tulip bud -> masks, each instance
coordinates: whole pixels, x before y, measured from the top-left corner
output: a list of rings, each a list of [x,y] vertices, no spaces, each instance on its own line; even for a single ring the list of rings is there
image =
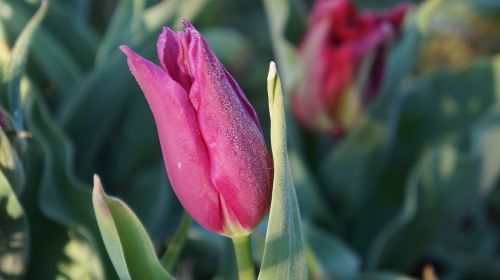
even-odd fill
[[[161,68],[141,57],[125,46],[120,47],[127,57],[130,70],[135,77],[145,96],[154,116],[167,172],[173,189],[184,208],[197,222],[212,232],[231,237],[248,235],[268,211],[272,188],[272,161],[266,146],[258,118],[253,108],[235,81],[215,56],[200,33],[188,22],[184,20],[185,30],[176,33],[166,27],[159,37],[157,47]]]
[[[293,107],[296,117],[307,127],[313,130],[325,132],[343,131],[353,126],[356,122],[363,106],[373,99],[380,88],[384,72],[386,55],[393,39],[399,33],[406,14],[410,7],[408,4],[403,4],[388,12],[380,13],[367,12],[359,14],[353,4],[348,0],[318,0],[314,7],[306,37],[302,43],[300,51],[304,72],[303,79],[299,84],[293,98]]]

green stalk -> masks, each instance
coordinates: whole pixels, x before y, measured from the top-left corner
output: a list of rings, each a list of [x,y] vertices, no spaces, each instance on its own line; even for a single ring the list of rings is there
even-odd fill
[[[168,272],[172,272],[172,271],[184,245],[187,235],[189,229],[192,221],[191,217],[185,212],[184,213],[179,228],[174,236],[170,242],[166,252],[164,254],[161,259],[161,263],[164,269]]]
[[[248,236],[238,237],[232,238],[236,256],[239,275],[239,280],[255,280],[256,278],[253,259],[251,245],[250,235],[246,235]]]

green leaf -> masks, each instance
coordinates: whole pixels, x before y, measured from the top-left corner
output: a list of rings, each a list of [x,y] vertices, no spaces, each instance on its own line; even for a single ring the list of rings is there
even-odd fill
[[[22,279],[27,269],[27,262],[29,243],[28,223],[24,213],[24,211],[7,179],[1,171],[0,173],[0,223],[1,227],[0,232],[0,279],[4,278],[9,279]],[[3,153],[7,152],[2,147],[1,152]]]
[[[173,235],[183,213],[183,209],[176,197],[170,185],[163,162],[158,162],[154,166],[133,170],[135,176],[124,176],[117,180],[110,180],[108,175],[106,176],[107,182],[112,182],[118,184],[113,188],[108,188],[109,193],[118,193],[139,218],[147,230],[151,238],[155,244],[159,244],[164,243],[165,239]],[[107,172],[111,172],[121,169],[117,166]]]
[[[384,152],[392,147],[386,144],[393,125],[392,121],[394,108],[397,108],[398,96],[401,92],[401,88],[408,84],[406,78],[411,71],[419,55],[422,38],[418,33],[414,25],[410,25],[398,44],[394,47],[389,58],[384,83],[384,88],[365,114],[358,127],[329,151],[320,166],[320,182],[327,186],[325,190],[329,201],[336,205],[337,215],[350,219],[363,203],[368,187],[373,185],[381,174],[384,164]]]
[[[180,29],[183,26],[181,20],[184,19],[188,19],[188,20],[196,18],[196,17],[202,10],[204,6],[208,1],[209,0],[183,0],[178,2],[180,4],[178,4],[176,16],[174,20],[173,25],[176,29]]]
[[[33,35],[36,42],[36,48],[32,48],[30,52],[33,55],[33,59],[42,70],[42,74],[52,83],[56,89],[58,94],[66,93],[69,88],[81,77],[82,70],[76,61],[74,55],[70,54],[70,51],[47,29],[41,25]],[[11,10],[16,16],[3,17],[6,28],[10,34],[19,34],[23,29],[30,16],[25,6],[19,1],[12,1],[6,2],[2,1],[0,4]]]
[[[97,261],[91,263],[96,266],[85,272],[94,277],[100,277],[104,267],[108,276],[113,275],[113,271],[108,267],[109,263],[104,257],[104,246],[98,238],[98,231],[97,224],[93,216],[90,187],[77,180],[72,170],[73,157],[72,148],[60,129],[51,117],[46,106],[39,96],[37,91],[27,79],[23,79],[23,107],[28,129],[33,135],[33,140],[40,148],[43,154],[43,172],[39,184],[38,204],[43,214],[52,220],[77,232],[80,237],[78,244],[84,244]],[[95,253],[101,253],[101,257]]]
[[[13,148],[10,143],[8,138],[3,131],[0,130],[0,169],[11,184],[13,189],[16,194],[20,194],[24,185],[25,179],[25,175],[23,166],[16,151]],[[5,114],[5,112],[1,112],[1,113]]]
[[[495,0],[474,0],[474,5],[476,5],[479,9],[483,9],[491,12],[492,11],[496,11],[500,10],[500,2],[499,2]]]
[[[30,45],[34,35],[38,27],[45,16],[48,6],[48,0],[42,0],[40,7],[33,17],[30,20],[21,33],[16,41],[12,50],[12,54],[6,69],[5,70],[5,78],[8,82],[16,78],[19,79],[25,65]]]
[[[407,258],[403,261],[399,256],[405,252],[411,252],[416,256],[434,243],[441,244],[451,239],[449,231],[460,233],[460,222],[465,212],[482,204],[481,197],[490,194],[500,172],[499,151],[495,148],[500,140],[500,110],[496,108],[476,123],[467,136],[463,136],[464,140],[457,139],[459,144],[470,138],[470,144],[440,145],[427,151],[410,177],[406,190],[404,203],[399,216],[391,223],[385,229],[376,240],[369,262],[369,267],[373,267],[380,257],[385,265],[399,265],[409,262],[413,258]],[[481,234],[480,240],[486,242],[487,238],[485,234]],[[471,233],[469,228],[465,233]],[[461,240],[459,244],[465,243]]]
[[[173,25],[177,29],[182,27],[181,19],[194,19],[199,14],[208,0],[171,0],[169,1],[162,1],[157,4],[146,9],[143,15],[143,19],[146,30],[150,32],[155,32],[165,25]]]
[[[298,151],[289,146],[289,160],[293,179],[299,203],[302,206],[301,213],[305,219],[311,219],[312,221],[328,225],[332,228],[336,228],[336,222],[334,216],[330,211],[327,202],[320,192],[319,186],[310,171],[303,157],[300,157]],[[291,143],[293,140],[289,139]]]
[[[391,110],[384,119],[372,118],[373,135],[377,141],[366,135],[355,135],[359,145],[350,143],[350,151],[342,152],[347,142],[338,147],[336,158],[322,169],[323,178],[330,178],[331,187],[327,189],[330,197],[347,221],[351,221],[356,229],[350,237],[355,248],[362,252],[369,252],[377,235],[372,233],[381,231],[395,215],[395,209],[401,209],[405,194],[403,186],[408,183],[408,177],[417,161],[422,158],[422,154],[428,150],[444,144],[453,144],[462,139],[482,116],[498,102],[494,87],[491,60],[483,60],[462,71],[443,70],[408,81],[396,92]],[[338,203],[339,197],[348,203]],[[344,159],[338,156],[343,155],[349,156]],[[348,138],[349,142],[355,138]]]
[[[43,31],[50,31],[51,37],[57,41],[62,46],[63,46],[75,61],[79,67],[85,71],[94,65],[95,55],[98,40],[97,35],[90,22],[87,18],[88,12],[83,12],[90,5],[89,1],[75,0],[81,2],[73,7],[68,6],[68,0],[50,0],[50,4],[48,13],[43,23]],[[61,24],[62,21],[66,24]]]
[[[406,276],[394,273],[386,273],[380,272],[382,273],[374,273],[364,274],[355,279],[360,280],[416,280],[415,278],[411,278]]]
[[[286,94],[293,87],[293,83],[298,76],[297,70],[298,58],[297,51],[293,45],[285,38],[285,34],[286,26],[290,12],[290,5],[289,0],[263,0],[266,13],[270,28],[271,39],[276,59],[280,68],[279,70],[283,73],[283,83]]]
[[[29,21],[15,42],[9,61],[4,72],[4,78],[7,83],[7,95],[8,93],[7,108],[14,113],[14,124],[17,129],[22,129],[23,122],[22,119],[22,115],[20,112],[20,97],[21,75],[23,74],[28,54],[29,48],[33,39],[33,37],[38,27],[44,18],[47,11],[48,1],[46,0],[41,2],[40,7],[33,17]]]
[[[143,14],[143,19],[144,25],[146,30],[150,32],[155,32],[158,30],[174,17],[175,13],[177,12],[177,8],[180,0],[173,0],[169,1],[162,1],[153,6],[146,9]]]
[[[246,59],[252,56],[251,42],[240,32],[234,28],[220,27],[213,28],[208,28],[201,30],[210,47],[215,53],[224,66],[230,69],[237,69],[242,67],[241,63],[242,59]]]
[[[305,224],[304,229],[307,244],[310,251],[308,253],[309,263],[313,262],[317,269],[317,274],[315,278],[322,279],[354,279],[359,272],[361,261],[359,257],[345,244],[340,240],[320,230],[309,224]]]
[[[110,54],[117,49],[120,44],[129,44],[133,38],[133,36],[144,31],[142,23],[142,17],[145,5],[145,0],[121,0],[116,8],[112,19],[101,42],[96,55],[96,62],[101,63],[105,62]]]
[[[478,201],[479,190],[477,186],[481,165],[477,153],[473,150],[468,153],[460,153],[454,146],[441,146],[427,152],[408,180],[403,207],[397,218],[385,228],[376,241],[368,263],[368,268],[374,268],[378,264],[379,256],[385,266],[405,268],[435,240],[437,232],[444,232],[458,223],[458,219],[473,205]],[[412,252],[412,257],[400,258],[405,252]]]
[[[493,191],[497,185],[500,174],[500,149],[496,148],[500,140],[500,111],[497,110],[493,113],[488,115],[484,120],[479,123],[474,132],[475,135],[476,147],[481,155],[482,160],[481,165],[482,166],[480,184],[480,190],[482,194],[487,195]]]
[[[275,64],[271,61],[268,77],[268,96],[271,121],[271,142],[274,161],[274,176],[272,197],[263,259],[258,279],[262,280],[281,279],[308,279],[307,272],[304,248],[304,241],[301,226],[299,208],[290,169],[287,150],[286,125],[283,98],[281,85]]]
[[[180,225],[176,233],[169,243],[167,250],[164,254],[161,259],[162,266],[168,271],[170,272],[173,270],[179,256],[181,252],[187,237],[188,232],[191,225],[192,221],[191,217],[185,212],[184,213]]]
[[[59,122],[74,141],[77,151],[84,151],[75,155],[79,163],[77,173],[83,177],[90,176],[95,171],[94,166],[99,164],[96,158],[100,153],[106,140],[112,137],[114,126],[123,125],[123,118],[126,118],[127,106],[127,101],[131,101],[131,106],[136,106],[131,100],[135,101],[137,97],[142,99],[142,106],[147,106],[136,82],[132,79],[124,57],[117,49],[111,49],[106,62],[98,65],[76,86],[71,94],[67,95],[59,109]],[[132,42],[131,46],[147,58],[153,57],[156,52],[156,40],[160,31],[161,25],[155,25],[159,30],[149,30]],[[182,15],[179,7],[175,13],[156,14],[159,18],[155,23],[160,24],[171,22],[174,18]],[[203,3],[201,0],[184,1],[180,6],[187,5],[187,3]],[[185,18],[190,20],[197,15],[189,13]],[[148,9],[163,8],[160,3]],[[146,15],[154,10],[148,10],[143,14]],[[135,97],[130,97],[131,93]]]
[[[11,51],[9,47],[8,39],[4,25],[4,24],[1,18],[0,19],[0,81],[4,81],[4,68],[5,70],[10,59]]]
[[[92,198],[95,214],[99,227],[100,231],[110,258],[121,280],[122,279],[173,279],[168,273],[164,271],[156,255],[152,244],[147,233],[137,217],[129,207],[120,200],[107,196],[104,192],[99,178],[94,175],[94,186]]]
[[[103,272],[100,264],[101,260],[95,248],[90,244],[86,238],[77,231],[71,229],[66,226],[49,219],[41,212],[38,199],[40,188],[40,184],[44,167],[43,158],[43,153],[37,142],[30,138],[23,153],[23,163],[25,167],[27,180],[26,187],[23,193],[21,202],[24,207],[29,224],[30,238],[28,268],[24,279],[38,279],[43,275],[43,279],[103,279]],[[116,279],[116,275],[111,275],[105,279]],[[108,262],[113,273],[115,271]],[[47,241],[47,237],[50,237],[50,242]]]

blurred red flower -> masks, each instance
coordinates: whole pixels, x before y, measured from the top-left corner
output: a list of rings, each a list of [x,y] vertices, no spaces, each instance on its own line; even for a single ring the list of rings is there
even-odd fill
[[[313,130],[323,132],[344,132],[353,126],[356,122],[364,105],[375,97],[382,84],[387,53],[396,35],[400,32],[405,17],[411,6],[406,3],[400,5],[387,12],[370,12],[358,13],[355,6],[348,0],[320,0],[315,3],[307,33],[301,47],[300,51],[304,72],[293,98],[293,108],[296,116],[302,124]]]

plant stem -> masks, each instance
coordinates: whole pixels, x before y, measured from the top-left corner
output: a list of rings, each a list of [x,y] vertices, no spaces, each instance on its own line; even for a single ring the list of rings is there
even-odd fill
[[[189,229],[192,221],[191,217],[185,212],[184,213],[179,228],[170,242],[165,253],[163,255],[161,259],[161,263],[164,269],[169,272],[173,272],[172,271],[184,245],[187,235]]]
[[[250,235],[246,235],[248,236],[238,237],[232,238],[236,256],[239,275],[239,280],[255,280],[256,278],[253,259],[251,245]]]

